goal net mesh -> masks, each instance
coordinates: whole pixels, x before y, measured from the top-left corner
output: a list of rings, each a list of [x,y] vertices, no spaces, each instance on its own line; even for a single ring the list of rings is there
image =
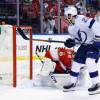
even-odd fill
[[[14,87],[14,84],[21,84],[27,80],[29,80],[30,76],[30,55],[32,51],[30,47],[32,44],[30,45],[31,42],[22,38],[20,34],[19,34],[17,30],[17,26],[5,25],[1,25],[0,28],[0,85],[13,85]],[[32,31],[32,28],[27,26],[21,26],[20,28],[22,29],[25,34],[30,36]],[[15,40],[14,38],[15,35]],[[15,57],[15,61],[14,59]]]

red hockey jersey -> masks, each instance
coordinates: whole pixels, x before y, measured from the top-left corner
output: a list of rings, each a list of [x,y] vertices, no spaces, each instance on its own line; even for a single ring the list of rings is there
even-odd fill
[[[72,54],[74,54],[74,50],[70,49],[60,48],[58,49],[53,50],[49,50],[45,53],[45,57],[52,59],[51,60],[56,62],[55,72],[62,73],[68,68],[70,69],[72,64],[72,60],[74,55]]]

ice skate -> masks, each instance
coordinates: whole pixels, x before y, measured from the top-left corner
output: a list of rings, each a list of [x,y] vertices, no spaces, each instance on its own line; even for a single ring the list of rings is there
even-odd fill
[[[93,85],[87,90],[89,91],[89,95],[94,95],[100,93],[100,84],[98,83]]]
[[[71,83],[71,84],[63,86],[63,90],[64,92],[75,91],[75,86],[77,86],[73,83]]]

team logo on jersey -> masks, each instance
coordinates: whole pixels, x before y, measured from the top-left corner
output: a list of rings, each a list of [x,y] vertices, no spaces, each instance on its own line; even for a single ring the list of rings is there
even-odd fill
[[[87,39],[87,35],[85,31],[83,31],[79,30],[77,34],[78,34],[78,38],[76,38],[77,40],[83,43],[85,43]]]
[[[61,56],[65,55],[65,52],[59,52],[59,56]]]

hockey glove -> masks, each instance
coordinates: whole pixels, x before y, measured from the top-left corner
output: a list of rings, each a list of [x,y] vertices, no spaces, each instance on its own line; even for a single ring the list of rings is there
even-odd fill
[[[70,74],[71,70],[72,69],[66,68],[65,74],[66,72],[66,74]]]
[[[65,41],[64,45],[69,48],[76,46],[75,45],[75,40],[71,39],[69,39]]]

